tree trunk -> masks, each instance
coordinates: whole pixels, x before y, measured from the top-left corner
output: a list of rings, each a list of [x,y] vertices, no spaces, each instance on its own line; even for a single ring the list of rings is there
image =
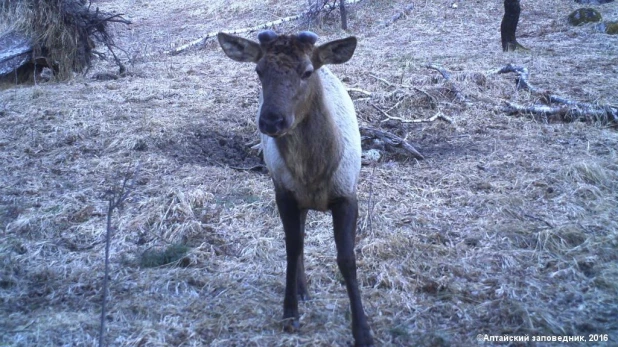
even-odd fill
[[[343,30],[347,30],[347,14],[345,6],[345,0],[340,0],[340,7],[341,21],[341,25]]]
[[[520,0],[505,0],[504,3],[505,13],[501,25],[501,35],[503,51],[513,51],[517,48],[522,46],[517,43],[515,34],[521,10],[520,4]]]

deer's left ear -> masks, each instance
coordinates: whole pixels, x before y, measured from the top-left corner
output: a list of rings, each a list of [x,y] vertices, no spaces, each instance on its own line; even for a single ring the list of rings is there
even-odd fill
[[[316,69],[327,64],[339,64],[347,62],[353,55],[357,44],[357,40],[354,36],[329,42],[319,46],[314,51],[312,57],[312,63]]]
[[[227,56],[232,59],[239,62],[258,62],[262,55],[262,51],[259,44],[250,40],[221,32],[216,35],[220,45]]]

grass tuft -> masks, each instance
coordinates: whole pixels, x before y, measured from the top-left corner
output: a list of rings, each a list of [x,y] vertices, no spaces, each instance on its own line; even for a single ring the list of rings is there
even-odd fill
[[[152,249],[144,251],[139,258],[139,263],[141,267],[148,268],[160,267],[166,265],[178,262],[178,265],[183,266],[184,262],[180,261],[187,253],[191,249],[187,246],[182,244],[172,244],[163,249]]]

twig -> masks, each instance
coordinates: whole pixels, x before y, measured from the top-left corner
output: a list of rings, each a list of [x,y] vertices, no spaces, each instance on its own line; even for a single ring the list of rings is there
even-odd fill
[[[530,214],[524,213],[523,215],[528,218],[542,222],[550,228],[553,229],[554,227],[553,225],[544,219]]]
[[[439,72],[443,77],[446,81],[450,81],[450,73],[443,68],[440,67],[432,64],[430,64],[426,65],[427,68],[435,70]]]
[[[248,167],[243,167],[227,166],[230,168],[239,171],[258,171],[266,168],[266,166],[261,164],[257,164],[259,165],[256,165]]]
[[[104,22],[110,22],[119,23],[127,25],[133,24],[132,23],[131,21],[124,18],[122,16],[126,15],[124,14],[115,14],[108,17],[100,19],[96,22],[92,23],[86,27],[88,27],[88,28],[97,26]]]
[[[442,75],[446,82],[451,82],[451,73],[442,67],[431,64],[427,64],[426,67],[437,71]],[[449,90],[455,94],[455,100],[461,101],[465,101],[465,98],[457,87],[452,83],[451,84],[451,90]]]
[[[381,113],[381,114],[390,119],[391,118],[393,118],[390,115],[383,110],[376,106],[375,104],[371,103],[370,104],[371,106]]]
[[[418,152],[415,148],[402,138],[391,133],[376,129],[372,128],[362,127],[360,129],[361,133],[368,137],[378,138],[387,144],[391,146],[398,147],[402,148],[408,152],[415,158],[419,160],[425,159],[423,155]]]
[[[430,94],[428,92],[416,87],[412,88],[428,97],[433,104],[437,104],[436,98]]]
[[[397,103],[387,110],[385,111],[388,115],[388,111],[389,112],[397,108],[405,99],[406,98],[402,98],[402,99],[397,102]]]
[[[451,124],[455,124],[454,123],[453,119],[452,119],[449,117],[445,115],[440,113],[441,114],[436,115],[437,117],[438,118],[443,120]]]
[[[389,86],[394,86],[394,84],[386,80],[371,73],[368,74],[368,75],[373,78]]]
[[[543,94],[534,87],[528,83],[528,75],[529,75],[527,67],[516,66],[511,64],[507,64],[506,66],[502,68],[497,71],[498,74],[505,73],[513,72],[517,74],[519,78],[516,78],[516,86],[518,90],[522,89],[538,94]]]
[[[358,88],[350,88],[352,87],[346,89],[348,90],[346,91],[351,92],[357,92],[368,96],[372,96],[373,94],[371,92]]]
[[[109,257],[112,229],[112,216],[115,209],[121,208],[124,202],[132,190],[138,170],[139,163],[133,171],[129,166],[123,176],[123,181],[121,187],[114,186],[106,191],[103,196],[108,200],[108,205],[106,229],[105,259],[104,274],[102,293],[102,302],[100,322],[99,341],[99,347],[103,347],[104,345],[105,319],[108,288],[109,268]]]
[[[440,112],[438,112],[438,113],[431,117],[426,119],[406,119],[399,117],[387,116],[388,118],[381,121],[382,122],[384,122],[390,120],[395,120],[399,121],[403,123],[428,123],[433,122],[438,119],[440,119],[452,124],[454,123],[452,119],[449,117],[444,115]]]

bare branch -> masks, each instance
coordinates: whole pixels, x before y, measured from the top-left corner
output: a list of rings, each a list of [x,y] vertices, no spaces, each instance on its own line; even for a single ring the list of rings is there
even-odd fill
[[[458,88],[452,83],[451,78],[451,73],[442,67],[431,64],[427,64],[426,67],[437,71],[442,75],[446,82],[451,82],[450,85],[450,90],[448,91],[452,92],[455,96],[455,100],[460,101],[465,101],[465,98]]]
[[[438,113],[431,117],[426,119],[405,119],[400,117],[388,116],[387,114],[387,119],[382,120],[381,122],[384,122],[390,120],[394,120],[399,121],[403,123],[428,123],[436,121],[438,119],[440,119],[449,123],[452,124],[454,123],[452,119],[451,118],[444,115],[440,112],[438,112]]]
[[[106,190],[103,196],[108,201],[105,247],[105,261],[102,294],[102,302],[100,322],[99,341],[99,347],[105,346],[105,321],[109,274],[109,256],[112,233],[112,216],[115,209],[121,209],[123,204],[133,189],[139,168],[139,163],[134,168],[129,166],[122,176],[122,182],[119,186],[115,181],[110,188]]]
[[[548,91],[542,91],[530,84],[528,80],[528,68],[509,64],[498,70],[497,73],[517,73],[516,83],[517,89],[522,89],[540,97],[540,99],[547,105],[535,105],[527,107],[506,102],[507,106],[503,110],[510,114],[530,114],[539,117],[544,120],[559,120],[563,122],[584,121],[591,121],[605,123],[618,121],[618,107],[611,105],[596,105],[589,103],[584,103],[575,101],[559,96],[552,94]],[[564,106],[552,107],[550,104],[559,104]]]
[[[430,64],[426,65],[427,68],[435,70],[439,72],[447,82],[448,81],[450,80],[450,73],[443,68],[432,64]]]
[[[419,152],[411,145],[404,139],[391,133],[380,130],[374,128],[360,127],[361,135],[372,138],[376,138],[391,146],[400,147],[409,153],[415,158],[419,160],[425,159],[423,155]]]
[[[349,92],[357,92],[368,96],[372,96],[374,94],[366,90],[358,88],[354,88],[350,87],[345,89]]]

